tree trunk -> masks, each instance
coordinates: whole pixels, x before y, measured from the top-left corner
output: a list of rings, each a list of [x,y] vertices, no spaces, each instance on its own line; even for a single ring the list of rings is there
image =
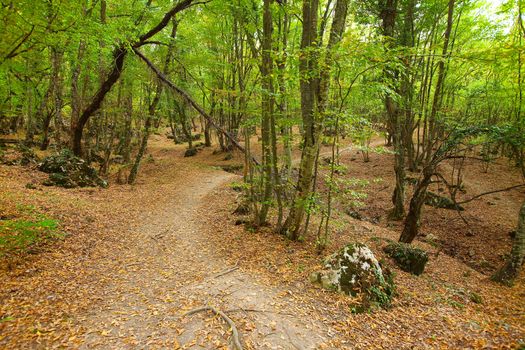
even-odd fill
[[[265,223],[271,203],[273,187],[272,174],[272,167],[274,155],[272,151],[271,130],[271,120],[273,119],[274,105],[274,96],[272,77],[273,71],[272,48],[272,37],[273,27],[271,9],[271,0],[264,0],[263,15],[262,63],[261,65],[262,87],[262,121],[261,125],[263,160],[263,192],[261,209],[256,220],[257,225],[261,225]]]
[[[405,190],[404,181],[405,175],[404,160],[405,156],[402,133],[403,129],[403,120],[401,112],[398,105],[394,100],[391,94],[387,93],[385,97],[385,106],[387,114],[387,123],[393,143],[395,164],[394,169],[396,177],[396,182],[392,200],[394,207],[390,215],[394,219],[401,219],[405,214],[404,206]],[[387,0],[384,7],[381,12],[382,24],[382,28],[384,39],[384,46],[388,54],[394,44],[394,30],[397,11],[397,0]],[[391,85],[392,90],[400,92],[398,81],[400,77],[399,70],[388,66],[384,71],[385,76],[387,79],[387,84]]]
[[[493,280],[509,286],[513,285],[515,280],[518,276],[525,261],[525,202],[523,202],[518,217],[518,223],[516,231],[516,235],[511,249],[510,256],[505,265],[492,276]]]
[[[313,169],[317,153],[320,129],[319,120],[319,116],[317,116],[316,95],[319,85],[318,71],[317,32],[318,12],[319,0],[304,0],[302,9],[303,17],[303,25],[301,45],[301,53],[299,57],[300,84],[301,100],[301,111],[303,122],[304,131],[303,140],[303,148],[299,171],[299,175],[294,198],[290,211],[281,231],[287,235],[290,239],[295,240],[299,238],[300,227],[304,217],[310,194],[311,183],[313,175]]]
[[[405,243],[411,243],[418,234],[422,209],[425,199],[427,189],[431,181],[431,178],[434,172],[433,169],[427,167],[423,171],[423,178],[418,183],[410,202],[409,211],[405,219],[404,227],[401,235],[398,241]]]
[[[58,51],[58,50],[54,48],[51,50],[52,54],[52,65],[53,73],[52,77],[53,91],[54,121],[55,125],[55,140],[56,144],[60,147],[61,141],[61,135],[63,127],[62,110],[63,103],[62,88],[62,81],[60,73],[61,68],[62,64],[63,53]]]
[[[82,156],[82,146],[81,144],[84,128],[89,119],[100,107],[106,95],[119,78],[123,69],[124,61],[127,52],[124,47],[118,47],[113,54],[113,66],[109,74],[91,101],[91,102],[84,110],[72,128],[73,130],[71,143],[74,154],[78,156]]]
[[[448,49],[453,23],[453,19],[455,0],[449,0],[448,6],[447,25],[444,35],[444,39],[441,59],[438,64],[438,78],[435,89],[433,99],[431,112],[428,123],[428,136],[426,148],[426,158],[430,160],[432,152],[432,147],[437,134],[436,120],[438,112],[441,106],[443,88],[445,77],[446,67],[445,65],[446,61],[445,57],[449,54]]]
[[[148,115],[145,124],[144,132],[137,155],[128,179],[128,184],[134,184],[140,165],[140,163],[147,148],[147,145],[153,120],[155,116],[157,106],[160,100],[163,89],[163,82],[158,78],[155,95],[148,108]],[[169,74],[169,69],[173,55],[174,45],[174,40],[176,36],[178,26],[178,22],[174,17],[172,20],[172,30],[165,60],[163,74]],[[190,135],[190,146],[191,144],[191,133]]]
[[[122,71],[125,57],[127,53],[127,45],[119,45],[113,52],[112,68],[97,92],[93,97],[89,105],[85,108],[77,122],[73,126],[72,138],[71,142],[73,152],[79,157],[82,153],[82,147],[81,143],[84,127],[90,118],[100,107],[106,95],[119,78]],[[179,2],[164,15],[161,21],[138,39],[132,46],[135,51],[151,38],[167,26],[172,18],[178,13],[192,6],[194,0],[183,0]]]

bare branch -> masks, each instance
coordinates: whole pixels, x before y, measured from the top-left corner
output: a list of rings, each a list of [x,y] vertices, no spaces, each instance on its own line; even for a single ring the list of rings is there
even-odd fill
[[[522,187],[525,187],[525,183],[523,184],[516,185],[501,189],[485,192],[474,196],[469,199],[459,202],[456,203],[458,204],[463,204],[468,203],[483,196],[496,193],[503,192]]]

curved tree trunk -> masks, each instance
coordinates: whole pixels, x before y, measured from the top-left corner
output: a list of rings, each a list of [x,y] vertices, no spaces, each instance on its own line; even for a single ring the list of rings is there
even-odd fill
[[[410,202],[409,210],[405,220],[404,227],[401,235],[398,241],[405,243],[411,243],[417,235],[419,231],[419,223],[424,202],[426,195],[426,191],[431,181],[431,178],[434,172],[433,169],[425,168],[423,174],[423,178],[418,183]]]
[[[89,119],[100,107],[106,95],[111,89],[114,84],[118,81],[122,71],[127,50],[123,47],[118,47],[113,54],[113,67],[106,79],[102,84],[100,88],[93,98],[91,102],[82,113],[78,120],[74,125],[73,128],[71,144],[72,149],[75,155],[80,156],[82,155],[82,146],[81,144],[84,128]]]

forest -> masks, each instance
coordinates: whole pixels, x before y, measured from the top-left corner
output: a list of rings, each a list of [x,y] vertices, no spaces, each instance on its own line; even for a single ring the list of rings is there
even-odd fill
[[[0,349],[525,349],[525,96],[525,33],[523,0],[1,0],[0,9]]]

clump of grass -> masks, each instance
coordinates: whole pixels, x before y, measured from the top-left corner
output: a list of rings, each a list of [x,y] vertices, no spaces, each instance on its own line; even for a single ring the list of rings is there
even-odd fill
[[[64,234],[60,231],[58,221],[41,214],[38,214],[32,210],[23,217],[12,218],[4,220],[0,220],[0,257],[8,256],[30,252],[31,250],[44,243],[51,240],[62,238]]]

